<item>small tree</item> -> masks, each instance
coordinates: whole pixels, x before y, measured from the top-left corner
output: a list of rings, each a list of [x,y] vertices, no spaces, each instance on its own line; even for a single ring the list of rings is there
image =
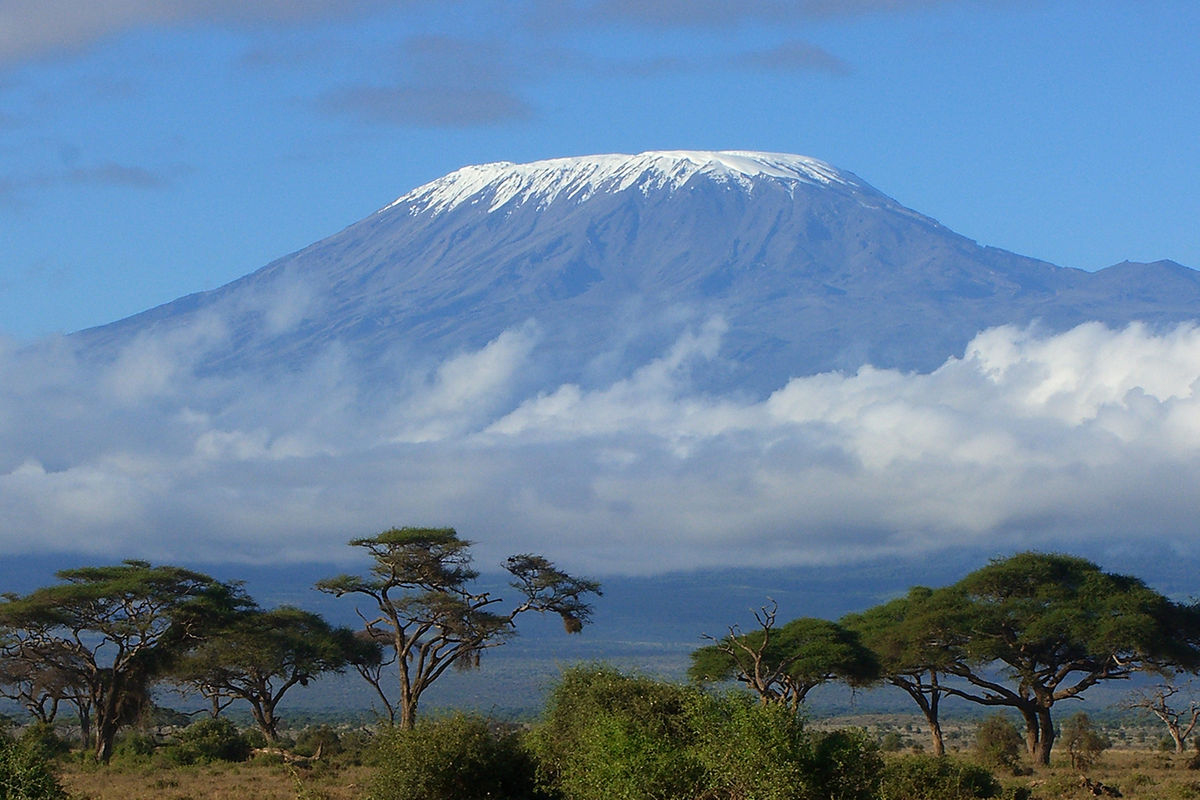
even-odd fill
[[[995,713],[984,720],[977,726],[974,747],[974,755],[979,762],[989,767],[1006,769],[1014,772],[1018,769],[1024,744],[1021,734],[1015,725],[1002,713]]]
[[[691,654],[692,663],[688,673],[695,681],[708,682],[732,679],[744,684],[756,694],[763,703],[778,703],[797,711],[811,689],[825,682],[841,678],[854,686],[864,685],[878,678],[879,666],[875,655],[860,642],[857,634],[827,620],[806,617],[793,620],[779,628],[775,628],[777,607],[773,602],[754,613],[759,629],[744,633],[736,626],[731,626],[728,635],[722,639],[706,636],[715,643],[698,649]]]
[[[1061,731],[1065,746],[1067,747],[1073,769],[1089,770],[1111,745],[1110,740],[1097,731],[1086,713],[1078,712],[1066,720]]]
[[[202,641],[177,664],[173,674],[180,683],[195,688],[212,701],[214,708],[220,708],[223,699],[234,698],[246,701],[250,706],[255,721],[268,741],[273,742],[278,739],[276,709],[287,691],[297,685],[305,686],[316,677],[327,672],[340,672],[370,646],[357,640],[353,631],[347,628],[333,628],[317,614],[290,607],[283,607],[268,611],[255,609],[244,612],[218,634]]]
[[[37,590],[25,597],[9,596],[0,605],[0,625],[10,633],[9,654],[61,674],[66,685],[85,688],[94,717],[94,752],[97,759],[106,763],[111,756],[113,743],[120,728],[136,720],[148,703],[151,686],[163,677],[179,655],[246,601],[240,590],[199,573],[179,568],[131,560],[115,566],[88,567],[57,572],[62,583]]]
[[[529,611],[558,613],[568,633],[578,633],[590,617],[591,608],[584,596],[601,593],[597,582],[567,576],[542,556],[527,554],[512,556],[504,564],[523,600],[507,613],[492,611],[503,599],[470,588],[479,573],[470,567],[469,541],[459,539],[454,528],[392,528],[374,537],[351,540],[350,545],[365,549],[373,559],[369,577],[343,575],[318,582],[317,589],[336,595],[360,594],[373,600],[377,614],[369,617],[360,611],[370,641],[389,644],[399,683],[399,696],[393,704],[379,683],[375,684],[389,708],[398,708],[401,728],[412,729],[422,693],[450,668],[476,667],[484,650],[501,645],[515,630],[515,617]]]
[[[1186,741],[1200,721],[1200,703],[1192,693],[1190,683],[1182,685],[1171,682],[1163,682],[1154,686],[1132,692],[1124,704],[1125,708],[1149,712],[1165,724],[1173,742],[1176,753],[1184,753],[1186,749]],[[1173,698],[1182,693],[1187,706],[1173,705]]]

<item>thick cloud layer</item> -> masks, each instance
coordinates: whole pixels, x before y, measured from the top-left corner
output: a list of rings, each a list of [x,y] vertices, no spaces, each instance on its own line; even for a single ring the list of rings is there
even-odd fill
[[[228,332],[216,315],[184,333],[135,343],[105,365],[83,363],[68,339],[0,351],[0,554],[59,552],[188,562],[341,559],[347,539],[399,524],[450,524],[478,542],[482,564],[516,551],[539,550],[580,569],[642,573],[702,566],[837,562],[962,547],[1092,549],[1152,542],[1188,544],[1200,509],[1200,399],[1200,330],[1189,326],[1156,335],[1136,325],[1117,332],[1092,323],[1050,338],[1007,327],[982,332],[958,358],[927,375],[872,369],[795,378],[763,400],[705,396],[690,390],[689,371],[718,355],[725,329],[721,319],[682,333],[672,349],[607,386],[528,388],[540,341],[536,323],[505,332],[479,352],[463,353],[431,369],[399,369],[385,382],[334,344],[303,371],[269,376],[196,376],[198,355],[228,345]]]

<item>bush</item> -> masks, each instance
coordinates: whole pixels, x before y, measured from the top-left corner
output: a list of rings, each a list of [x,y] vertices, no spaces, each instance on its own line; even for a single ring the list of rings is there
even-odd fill
[[[801,718],[782,706],[763,706],[744,693],[712,697],[693,687],[622,674],[610,668],[591,666],[568,670],[552,695],[546,717],[530,738],[543,787],[567,800],[642,800],[646,798],[748,798],[762,800],[874,800],[882,764],[874,743],[862,731],[806,732]]]
[[[311,726],[307,726],[296,736],[294,750],[297,754],[305,756],[315,756],[319,751],[322,756],[330,756],[340,754],[343,749],[341,738],[333,727],[326,724]]]
[[[50,760],[69,751],[69,745],[58,733],[53,724],[39,721],[29,725],[22,731],[19,740],[20,744],[40,758]]]
[[[533,764],[514,732],[493,729],[486,720],[478,716],[459,713],[442,719],[419,721],[412,730],[393,728],[383,731],[376,737],[375,750],[379,768],[369,796],[377,800],[481,800],[488,798],[519,800],[535,797]]]
[[[0,735],[0,800],[65,800],[67,796],[50,767],[49,762],[31,749],[11,740],[7,735]]]
[[[834,800],[873,800],[877,796],[883,764],[875,741],[862,729],[844,729],[815,734],[811,756],[807,768],[810,788],[807,797]]]
[[[111,761],[116,764],[132,764],[146,762],[155,754],[156,744],[153,737],[143,732],[131,731],[120,736],[114,745]]]
[[[960,761],[955,758],[914,755],[893,760],[885,767],[878,797],[882,800],[968,800],[997,797],[1001,791],[1001,786],[992,774],[984,767]]]
[[[249,739],[242,733],[232,721],[221,717],[203,719],[193,723],[178,734],[178,743],[164,750],[164,758],[175,763],[184,764],[203,763],[217,761],[240,762],[248,759],[252,751]]]
[[[1111,746],[1110,740],[1095,730],[1088,715],[1080,711],[1068,719],[1063,726],[1062,733],[1063,742],[1068,751],[1073,769],[1088,770],[1098,761],[1104,751]]]
[[[790,800],[807,796],[808,776],[805,766],[811,759],[811,738],[804,729],[802,720],[786,709],[776,706],[763,706],[744,692],[718,697],[699,696],[692,711],[692,726],[696,732],[694,747],[697,761],[704,771],[703,782],[711,796],[763,800]]]
[[[703,695],[698,689],[667,683],[645,677],[624,675],[608,666],[582,666],[567,670],[551,696],[544,720],[529,739],[537,762],[540,783],[570,800],[632,800],[649,797],[697,797],[702,769],[691,748],[696,738],[690,720],[690,710]]]
[[[1005,715],[997,713],[987,718],[977,727],[974,749],[974,755],[979,762],[989,767],[1009,770],[1015,774],[1020,769],[1020,761],[1025,748],[1024,740],[1020,732]]]

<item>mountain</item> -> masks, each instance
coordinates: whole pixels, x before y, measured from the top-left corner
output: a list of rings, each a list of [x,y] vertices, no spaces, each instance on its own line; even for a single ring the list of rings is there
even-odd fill
[[[761,394],[797,375],[872,365],[929,371],[958,353],[979,330],[1004,323],[1035,324],[1056,332],[1090,319],[1118,326],[1136,319],[1157,326],[1200,316],[1200,273],[1170,262],[1123,263],[1095,273],[1065,268],[975,243],[887,197],[854,175],[808,157],[748,152],[653,152],[466,167],[415,189],[358,223],[223,287],[190,296],[76,336],[92,353],[112,353],[139,336],[159,336],[212,319],[222,320],[224,340],[197,365],[205,373],[296,367],[334,345],[366,363],[425,364],[483,346],[506,330],[527,326],[536,340],[530,383],[599,385],[664,352],[685,330],[719,319],[726,327],[718,356],[694,377],[700,389]]]

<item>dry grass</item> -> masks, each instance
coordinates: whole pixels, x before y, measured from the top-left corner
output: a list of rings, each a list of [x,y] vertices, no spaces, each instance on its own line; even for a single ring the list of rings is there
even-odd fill
[[[1115,749],[1106,752],[1098,764],[1087,771],[1086,778],[1093,783],[1117,790],[1125,800],[1200,800],[1200,771],[1186,768],[1190,754],[1180,755],[1137,749]],[[1096,797],[1095,792],[1084,787],[1081,772],[1071,769],[1066,755],[1057,753],[1051,768],[1038,770],[1031,776],[1001,779],[1007,784],[1030,787],[1036,800],[1072,800]]]
[[[248,762],[240,764],[217,764],[183,767],[100,767],[65,764],[60,775],[63,784],[75,800],[137,800],[153,798],[157,800],[356,800],[364,795],[363,783],[369,780],[371,767],[319,765],[309,768],[299,768],[286,765]]]

